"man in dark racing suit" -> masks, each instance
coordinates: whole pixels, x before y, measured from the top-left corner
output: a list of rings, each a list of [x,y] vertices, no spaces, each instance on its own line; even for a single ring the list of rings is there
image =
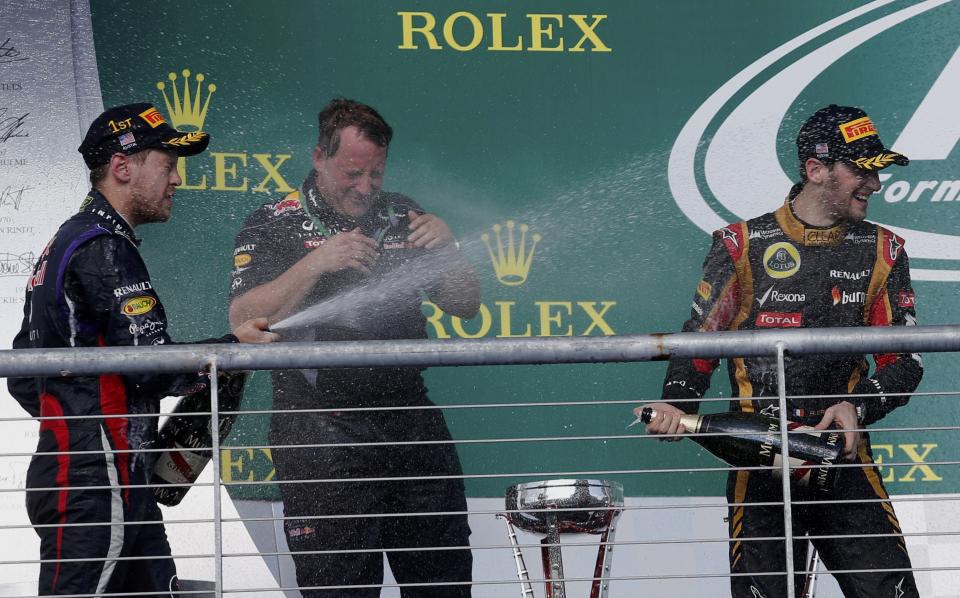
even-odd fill
[[[281,484],[287,542],[293,554],[299,584],[304,597],[378,597],[383,579],[383,549],[387,555],[393,574],[400,584],[463,583],[459,585],[401,586],[404,598],[469,597],[472,565],[463,481],[459,461],[441,412],[429,400],[419,367],[274,371],[273,377],[274,409],[270,433],[274,466],[281,481],[325,480],[329,482]],[[421,292],[449,314],[471,318],[479,307],[479,283],[473,270],[462,257],[447,224],[404,195],[380,191],[392,130],[372,107],[339,98],[320,111],[320,137],[313,155],[313,169],[299,190],[252,213],[237,236],[231,294],[231,322],[261,315],[276,323],[301,309],[316,306],[280,325],[285,338],[318,341],[426,338]],[[387,478],[391,481],[342,481],[353,478]],[[362,585],[371,587],[332,589],[323,588]],[[408,550],[438,546],[441,550]]]
[[[914,296],[903,240],[889,230],[865,220],[868,197],[880,189],[878,170],[892,164],[907,165],[907,158],[884,147],[870,119],[861,109],[832,105],[815,113],[802,127],[797,140],[802,176],[778,211],[716,230],[684,331],[753,330],[768,328],[877,326],[915,326]],[[786,356],[785,368],[790,420],[824,429],[833,426],[844,430],[845,458],[864,467],[841,469],[835,489],[828,496],[797,497],[802,500],[863,501],[840,504],[801,504],[793,506],[794,536],[856,535],[860,537],[812,540],[829,570],[868,570],[834,575],[846,597],[919,596],[900,527],[874,462],[868,433],[856,431],[906,403],[923,376],[919,355],[877,354],[873,376],[863,355]],[[751,538],[784,536],[783,509],[775,504],[743,507],[743,503],[782,501],[782,484],[768,472],[734,471],[728,480],[731,585],[733,598],[774,598],[788,595],[785,576],[768,574],[786,569],[784,542]],[[657,416],[647,427],[648,433],[672,435],[685,432],[678,416],[696,412],[718,360],[670,359]],[[728,359],[734,410],[778,417],[777,360],[770,356]],[[805,570],[806,545],[797,541],[794,550],[796,571]],[[797,596],[803,576],[796,575]]]
[[[133,592],[169,596],[178,589],[175,568],[153,491],[141,486],[150,480],[155,454],[136,451],[155,443],[160,398],[190,392],[207,383],[201,374],[104,374],[95,376],[18,378],[7,381],[11,394],[31,416],[41,417],[39,443],[27,474],[27,511],[41,539],[40,595],[96,595]],[[210,141],[206,133],[183,133],[171,128],[154,106],[145,103],[114,107],[101,114],[91,125],[79,149],[91,171],[92,187],[77,213],[65,222],[43,251],[27,285],[23,324],[13,343],[14,349],[151,345],[170,344],[165,313],[138,250],[134,226],[169,219],[175,189],[181,182],[176,169],[177,157],[201,153]],[[276,336],[266,331],[266,319],[238,325],[234,335],[206,342],[266,342]]]

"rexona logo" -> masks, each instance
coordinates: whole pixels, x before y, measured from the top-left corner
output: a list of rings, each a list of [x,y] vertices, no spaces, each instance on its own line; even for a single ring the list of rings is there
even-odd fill
[[[707,233],[723,228],[730,220],[751,218],[777,208],[796,178],[793,140],[800,122],[816,109],[831,102],[862,105],[873,118],[849,123],[842,133],[851,140],[875,133],[875,125],[885,143],[911,158],[910,166],[885,169],[880,176],[884,188],[871,200],[870,219],[884,224],[906,240],[913,263],[913,280],[960,281],[960,236],[955,225],[960,202],[960,111],[956,110],[960,89],[960,54],[947,24],[958,22],[960,5],[945,0],[931,0],[906,6],[884,1],[868,2],[798,35],[762,56],[717,88],[686,122],[673,144],[668,167],[668,180],[673,197],[685,216]],[[872,77],[883,78],[884,99],[859,91],[859,85],[838,83],[848,72],[857,73],[872,68]],[[892,68],[888,74],[874,62],[863,63],[863,56],[876,56],[891,52],[908,60],[916,66],[907,78]],[[810,90],[826,88],[837,95],[809,97]],[[930,44],[917,36],[916,30],[928,31],[929,38],[944,41]],[[742,176],[743,164],[750,164],[751,176]],[[837,239],[817,237],[813,241],[833,242]]]
[[[774,302],[793,303],[802,303],[806,301],[806,297],[804,293],[785,293],[777,291],[774,286],[771,286],[759,297],[755,299],[761,307],[770,299]]]
[[[532,275],[537,247],[544,238],[526,224],[508,220],[502,224],[498,223],[491,226],[491,233],[483,233],[480,238],[486,249],[491,273],[506,295],[501,298],[481,304],[478,315],[469,321],[447,315],[436,304],[424,302],[424,312],[436,338],[481,338],[485,337],[508,338],[564,336],[616,335],[609,321],[611,310],[617,301],[607,300],[552,299],[548,300],[520,300],[513,293],[517,288],[529,282]]]
[[[187,158],[179,158],[178,171],[183,181],[180,189],[186,190],[230,192],[245,192],[288,193],[294,190],[281,172],[281,167],[291,158],[292,154],[277,154],[265,152],[229,151],[207,151],[189,159],[191,169],[196,168],[197,172],[190,174],[187,167]],[[217,85],[209,82],[204,88],[205,74],[197,73],[191,77],[190,69],[184,69],[180,72],[181,80],[176,72],[170,72],[167,76],[168,81],[158,81],[155,86],[162,96],[167,114],[173,126],[179,130],[194,131],[203,130]]]

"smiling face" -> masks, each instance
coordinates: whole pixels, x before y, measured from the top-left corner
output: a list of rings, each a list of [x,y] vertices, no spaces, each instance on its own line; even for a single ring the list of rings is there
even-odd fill
[[[827,164],[811,157],[805,162],[804,167],[807,179],[800,193],[794,202],[794,208],[798,216],[807,223],[816,226],[832,226],[845,223],[854,224],[863,221],[867,214],[869,197],[881,189],[877,171],[865,170],[843,162],[834,162]]]
[[[129,183],[131,197],[129,218],[132,226],[150,223],[168,221],[172,212],[172,200],[176,189],[182,182],[177,169],[177,157],[175,153],[162,150],[149,149],[144,151],[142,159],[132,157],[128,160],[130,179]]]
[[[823,201],[828,214],[834,218],[835,222],[858,223],[864,220],[867,214],[869,197],[881,189],[878,172],[860,169],[842,162],[836,162],[828,169],[825,179]]]
[[[339,213],[355,218],[362,216],[369,211],[382,186],[388,149],[380,146],[363,136],[358,127],[350,126],[339,131],[340,140],[339,146],[333,156],[327,156],[320,147],[314,149],[313,162],[316,173],[316,187],[324,201]]]

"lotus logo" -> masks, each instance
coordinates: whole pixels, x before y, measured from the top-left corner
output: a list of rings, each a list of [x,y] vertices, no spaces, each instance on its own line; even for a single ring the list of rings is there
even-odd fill
[[[880,0],[859,6],[788,41],[752,63],[716,90],[692,115],[674,142],[668,165],[668,180],[674,199],[685,215],[706,233],[723,228],[731,219],[746,219],[777,208],[797,175],[785,173],[779,159],[778,134],[787,114],[805,117],[819,106],[830,102],[876,104],[876,96],[849,99],[850,89],[841,89],[837,97],[817,98],[815,104],[797,104],[799,97],[819,76],[857,48],[914,18],[956,20],[955,7],[946,6],[950,0],[928,0],[892,12],[877,10],[892,3]],[[906,89],[919,83],[916,77],[899,77],[892,86],[902,86],[900,96],[913,102],[902,107],[912,114],[892,145],[913,160],[904,173],[928,172],[924,181],[891,180],[890,178],[923,175],[883,172],[884,190],[874,196],[871,218],[932,229],[951,223],[954,202],[960,202],[960,179],[960,170],[942,168],[960,139],[960,113],[956,109],[956,98],[960,96],[960,50],[949,59],[941,72],[920,80],[931,86],[917,106],[914,94]],[[911,258],[947,260],[952,269],[911,269],[914,280],[960,281],[960,235],[884,225],[908,240]],[[897,132],[884,128],[895,116],[890,109],[880,120],[881,135],[889,139]],[[883,58],[874,63],[857,64],[858,71],[882,68]],[[782,128],[791,141],[800,121]],[[942,209],[918,222],[918,215],[935,207]],[[722,205],[726,213],[717,213],[708,199]],[[743,176],[744,164],[750,164],[750,176]],[[865,127],[849,133],[864,134]],[[913,46],[924,47],[918,38]],[[795,156],[791,142],[789,156]],[[738,105],[732,100],[743,97]]]

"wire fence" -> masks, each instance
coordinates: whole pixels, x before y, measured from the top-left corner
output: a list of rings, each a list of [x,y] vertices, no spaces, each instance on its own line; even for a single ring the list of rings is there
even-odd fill
[[[579,338],[510,339],[467,341],[405,341],[274,344],[265,346],[193,345],[124,348],[0,351],[0,376],[69,376],[120,373],[211,371],[211,409],[188,414],[211,417],[211,446],[181,449],[211,458],[203,478],[191,484],[187,510],[167,509],[164,520],[180,570],[200,571],[205,583],[184,583],[179,595],[295,595],[298,590],[328,590],[330,597],[351,588],[398,596],[398,589],[433,588],[469,588],[473,596],[568,596],[703,595],[705,588],[726,592],[729,578],[745,575],[728,571],[727,553],[745,544],[779,541],[785,553],[768,564],[759,576],[823,578],[823,566],[805,557],[807,541],[864,539],[868,534],[816,533],[799,539],[793,536],[794,511],[809,505],[874,505],[905,510],[917,523],[893,534],[872,532],[871,538],[893,536],[906,542],[915,560],[910,567],[927,596],[957,595],[935,583],[960,569],[960,557],[949,559],[929,547],[960,545],[960,528],[944,514],[956,509],[960,499],[952,494],[806,498],[794,495],[789,459],[772,466],[731,467],[703,457],[685,467],[604,467],[604,463],[546,471],[517,469],[507,461],[499,472],[389,472],[373,468],[344,477],[238,480],[224,474],[224,463],[236,451],[308,450],[318,455],[339,451],[483,447],[494,452],[523,444],[533,451],[552,451],[562,445],[632,443],[642,451],[660,439],[633,430],[617,434],[502,435],[487,429],[476,438],[220,445],[219,430],[223,416],[306,417],[318,414],[372,414],[381,418],[403,413],[623,407],[642,403],[632,400],[521,402],[444,405],[395,405],[292,410],[220,410],[219,370],[233,371],[343,367],[417,367],[653,361],[676,357],[777,356],[780,444],[789,447],[788,399],[783,365],[787,355],[946,352],[960,351],[960,325],[888,329],[817,329]],[[365,555],[414,556],[443,563],[446,554],[469,553],[474,563],[472,579],[411,579],[351,585],[311,585],[292,577],[291,549],[284,540],[326,523],[415,521],[425,527],[443,518],[467,516],[473,532],[469,543],[424,545],[409,537],[407,544],[373,548],[333,542],[329,548],[295,551],[319,559],[336,555],[358,560]],[[392,511],[386,507],[286,516],[276,508],[230,502],[224,490],[256,486],[282,491],[284,486],[307,486],[317,493],[347,485],[378,489],[395,484],[434,483],[445,480],[456,483],[496,479],[515,486],[518,494],[513,505],[501,498],[470,499],[465,508]],[[777,468],[782,492],[776,500],[725,501],[717,497],[617,497],[612,480],[744,471],[769,475]],[[30,524],[21,508],[0,524],[0,581],[0,595],[39,596],[24,576],[57,559],[40,558],[34,541],[25,540],[34,529],[86,528],[93,535],[110,521]],[[891,451],[871,469],[881,476],[939,476],[935,471],[960,465],[960,459],[929,459],[929,449],[911,445],[904,461]],[[730,537],[723,519],[740,508],[772,507],[783,514],[782,534]],[[54,493],[70,488],[64,485],[26,487],[21,475],[0,476],[0,500],[11,505],[32,493]],[[959,426],[883,426],[881,422],[868,428],[875,440],[888,433],[954,434]],[[100,568],[111,562],[150,561],[153,557],[130,557],[120,554],[58,560],[62,563],[81,561]],[[829,598],[831,588],[787,585],[784,595]],[[70,423],[78,418],[5,417],[0,425],[24,426],[38,420]],[[85,486],[83,490],[124,491],[154,487],[113,481],[102,486]],[[32,457],[31,446],[0,454],[0,464]],[[93,451],[108,456],[162,453],[164,448]],[[914,394],[913,401],[944,401],[957,395],[950,391]],[[153,413],[97,417],[98,425],[111,418],[157,418]],[[835,575],[868,570],[852,562],[831,572]],[[174,542],[183,533],[197,542],[183,551]],[[46,456],[83,457],[91,452],[65,450]],[[703,412],[730,398],[706,397]],[[118,526],[152,526],[156,521],[126,521]],[[835,463],[837,470],[864,468],[856,463]],[[638,561],[658,563],[659,569],[638,566]],[[591,524],[590,535],[570,533]],[[545,566],[526,567],[524,556]],[[830,401],[850,395],[817,396]]]

